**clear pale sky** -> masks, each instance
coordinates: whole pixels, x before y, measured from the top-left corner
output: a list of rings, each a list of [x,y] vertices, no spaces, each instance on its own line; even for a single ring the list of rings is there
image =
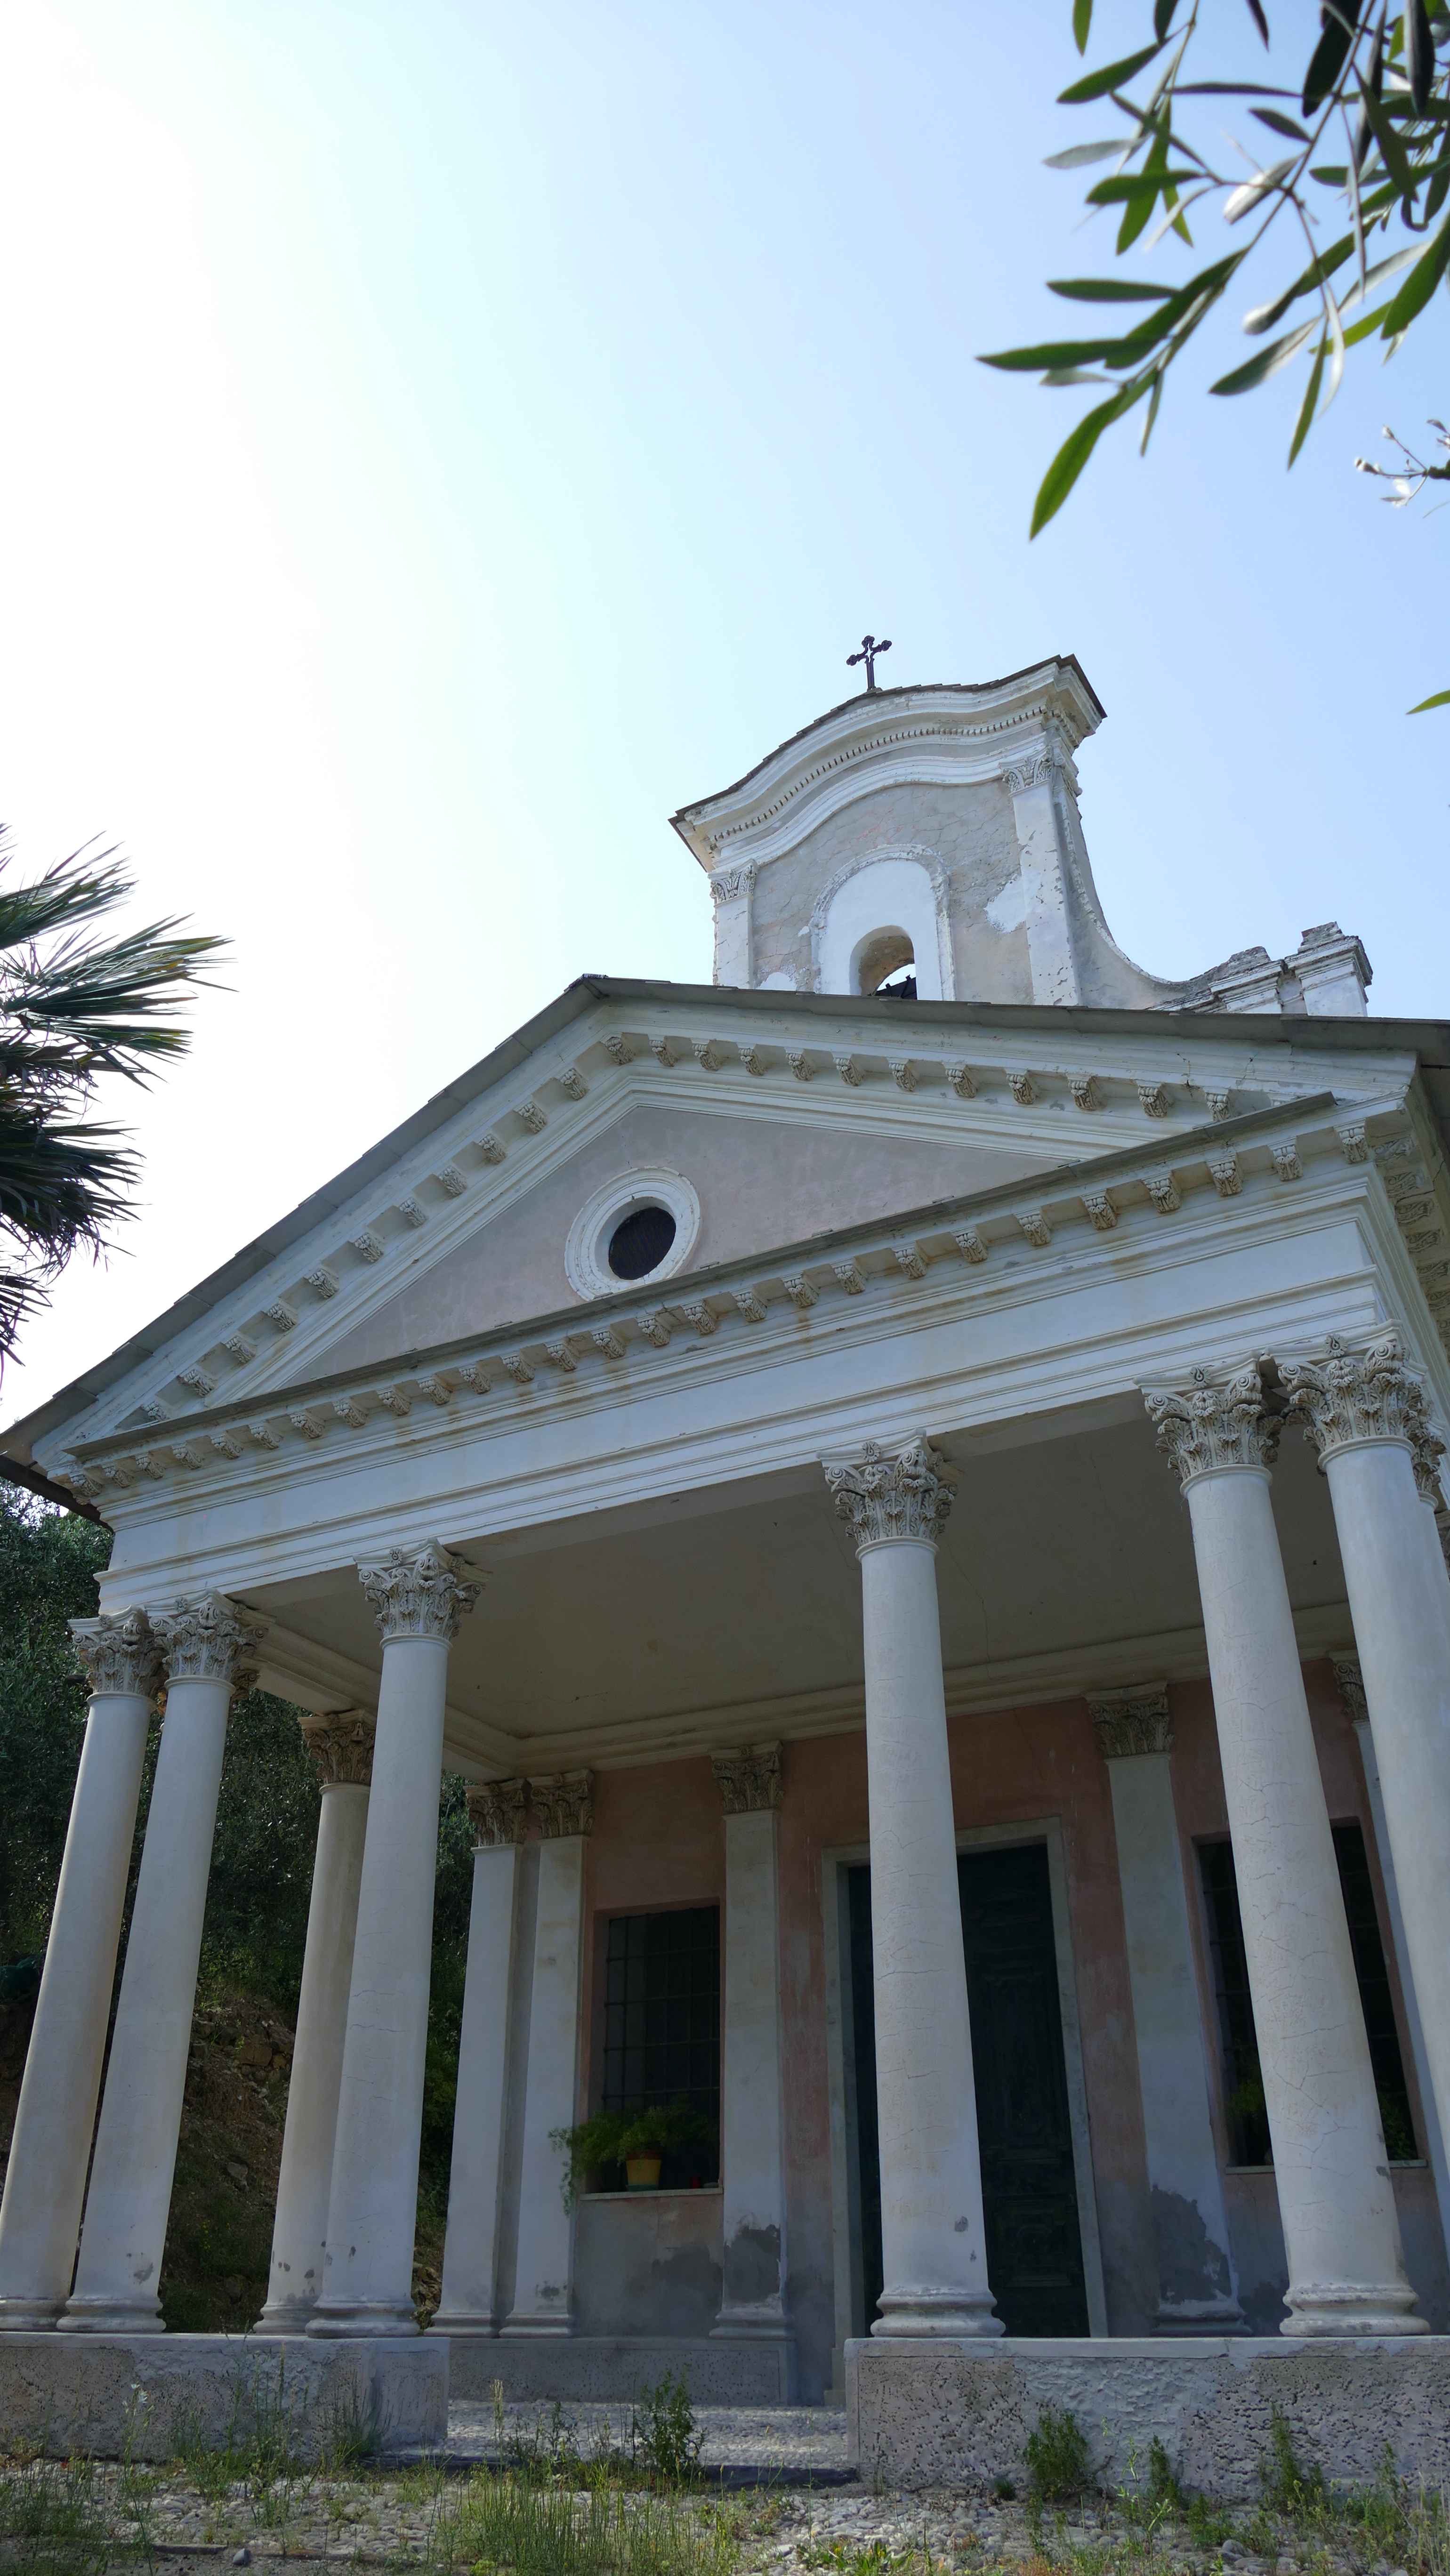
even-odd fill
[[[894,638],[884,681],[982,680],[1071,649],[1109,710],[1081,760],[1088,845],[1114,934],[1149,969],[1179,976],[1333,916],[1365,939],[1380,1013],[1450,1014],[1445,956],[1450,718],[1402,712],[1450,677],[1445,515],[1385,509],[1350,460],[1445,407],[1445,301],[1388,371],[1364,354],[1291,477],[1283,467],[1300,374],[1240,403],[1204,401],[1197,387],[1246,354],[1234,307],[1163,414],[1147,464],[1121,432],[1045,536],[1026,540],[1035,483],[1083,399],[983,370],[973,355],[1071,321],[1040,282],[1110,264],[1108,235],[1080,231],[1082,179],[1044,171],[1041,157],[1099,129],[1050,103],[1077,71],[1065,0],[589,6],[431,0],[0,0],[0,589],[0,809],[36,866],[98,832],[124,844],[147,917],[178,910],[235,941],[226,990],[201,999],[192,1058],[136,1106],[146,1161],[141,1213],[106,1266],[74,1265],[0,1392],[7,1421],[114,1346],[586,970],[708,981],[711,907],[668,812],[726,783],[856,685],[843,660],[866,627]],[[1273,78],[1293,75],[1317,10],[1277,8]],[[1215,0],[1224,69],[1248,63],[1246,10]],[[1147,0],[1116,0],[1107,29],[1140,43]],[[1202,257],[1230,239],[1210,213]]]

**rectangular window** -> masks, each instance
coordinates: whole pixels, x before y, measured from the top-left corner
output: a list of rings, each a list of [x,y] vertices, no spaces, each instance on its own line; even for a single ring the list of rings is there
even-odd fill
[[[1228,2120],[1231,2162],[1239,2165],[1268,2166],[1272,2160],[1231,1843],[1226,1841],[1200,1844],[1199,1857],[1209,1930],[1209,1943],[1218,2017],[1225,2112]]]
[[[611,1918],[608,1925],[606,1951],[603,2110],[627,2111],[669,2104],[683,2098],[707,2124],[707,2135],[665,2158],[660,2181],[666,2189],[713,2184],[719,2176],[720,2048],[720,1909],[709,1907]]]
[[[1225,2107],[1229,2123],[1232,2161],[1245,2165],[1270,2165],[1272,2158],[1231,1844],[1224,1841],[1199,1845],[1221,2045]],[[1391,2162],[1414,2160],[1416,2145],[1386,1963],[1362,1830],[1357,1822],[1333,1827],[1333,1840],[1387,2151]]]
[[[1332,1831],[1387,2152],[1391,2162],[1414,2160],[1417,2150],[1388,1974],[1362,1828],[1355,1822],[1333,1826]]]

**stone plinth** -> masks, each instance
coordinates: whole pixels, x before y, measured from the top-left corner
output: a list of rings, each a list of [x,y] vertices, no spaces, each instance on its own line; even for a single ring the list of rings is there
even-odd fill
[[[1150,2340],[1004,2339],[990,2348],[971,2340],[858,2339],[845,2344],[849,2456],[861,2475],[912,2488],[968,2486],[1003,2476],[1021,2480],[1025,2439],[1046,2408],[1073,2412],[1097,2467],[1116,2483],[1128,2478],[1131,2447],[1142,2478],[1155,2436],[1187,2488],[1247,2502],[1260,2494],[1260,2465],[1270,2453],[1272,2409],[1282,2408],[1297,2455],[1333,2480],[1372,2483],[1388,2444],[1400,2475],[1438,2485],[1450,2477],[1450,2338],[1154,2338]]]
[[[329,2340],[252,2336],[164,2334],[74,2336],[46,2333],[0,2335],[0,2441],[6,2449],[36,2441],[54,2456],[76,2451],[113,2458],[126,2447],[140,2460],[171,2457],[183,2434],[220,2445],[234,2425],[283,2408],[309,2449],[354,2426],[372,2427],[380,2452],[412,2451],[446,2442],[449,2384],[449,2344],[444,2338]]]
[[[578,2336],[456,2335],[445,2338],[451,2345],[450,2391],[455,2398],[486,2398],[497,2380],[507,2399],[630,2400],[668,2373],[685,2380],[695,2404],[784,2404],[794,2399],[794,2344],[780,2337]],[[424,2338],[429,2345],[445,2339],[434,2332]]]

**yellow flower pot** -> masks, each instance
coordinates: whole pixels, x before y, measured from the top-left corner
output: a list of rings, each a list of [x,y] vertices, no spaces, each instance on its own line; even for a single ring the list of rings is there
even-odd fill
[[[656,2151],[629,2155],[625,2161],[627,2186],[630,2191],[658,2189],[662,2164],[662,2155]]]

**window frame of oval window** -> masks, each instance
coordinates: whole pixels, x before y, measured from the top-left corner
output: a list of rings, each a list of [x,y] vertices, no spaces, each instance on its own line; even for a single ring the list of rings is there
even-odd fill
[[[639,1167],[616,1176],[593,1193],[574,1217],[565,1245],[565,1269],[571,1287],[584,1302],[649,1289],[678,1272],[688,1262],[698,1240],[701,1221],[700,1199],[689,1179],[672,1167]],[[617,1277],[608,1266],[608,1245],[617,1226],[636,1209],[651,1206],[663,1207],[675,1220],[676,1234],[665,1259],[642,1277],[627,1280]]]

